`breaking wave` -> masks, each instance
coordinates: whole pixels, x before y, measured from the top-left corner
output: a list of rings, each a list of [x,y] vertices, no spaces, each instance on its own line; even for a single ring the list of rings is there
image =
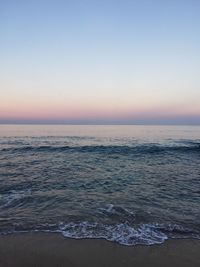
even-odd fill
[[[59,228],[62,233],[65,237],[80,239],[87,238],[107,239],[105,240],[116,242],[122,245],[130,246],[139,245],[147,245],[160,244],[169,238],[200,238],[199,234],[184,228],[184,227],[177,225],[165,224],[141,224],[135,228],[127,223],[123,223],[112,225],[108,225],[97,223],[92,223],[85,221],[86,222],[74,223],[67,223],[69,224],[60,223]]]
[[[64,237],[68,238],[77,239],[104,239],[108,241],[115,242],[121,245],[127,246],[144,245],[149,245],[162,244],[166,240],[170,238],[189,238],[200,239],[200,234],[196,232],[176,224],[159,224],[157,223],[141,224],[137,226],[132,226],[127,223],[112,224],[112,225],[94,222],[83,221],[81,222],[71,222],[67,223],[61,222],[55,227],[55,225],[48,225],[47,223],[44,229],[42,226],[31,229],[22,228],[24,229],[14,229],[2,232],[0,234],[24,233],[33,232],[40,232],[61,233]]]

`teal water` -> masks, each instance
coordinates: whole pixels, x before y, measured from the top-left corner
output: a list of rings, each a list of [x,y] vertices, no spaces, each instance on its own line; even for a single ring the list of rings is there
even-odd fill
[[[76,238],[103,238],[125,245],[148,244],[158,244],[169,238],[199,238],[200,232],[200,126],[87,126],[33,125],[0,125],[0,232],[4,234],[27,231],[47,231],[58,232],[67,237]]]

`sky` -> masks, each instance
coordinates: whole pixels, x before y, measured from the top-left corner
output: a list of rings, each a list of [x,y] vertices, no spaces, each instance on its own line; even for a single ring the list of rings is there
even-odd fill
[[[170,0],[164,1],[150,0],[18,0],[0,0],[0,123],[54,123],[87,124],[200,124],[200,0]]]

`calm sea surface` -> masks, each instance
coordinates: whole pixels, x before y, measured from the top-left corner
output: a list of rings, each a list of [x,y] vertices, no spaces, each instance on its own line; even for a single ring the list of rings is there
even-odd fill
[[[169,238],[200,238],[200,127],[196,126],[90,126],[4,125],[0,125],[0,234],[29,231],[47,231],[58,232],[67,237],[78,238],[103,238],[126,245],[145,244],[158,244]]]

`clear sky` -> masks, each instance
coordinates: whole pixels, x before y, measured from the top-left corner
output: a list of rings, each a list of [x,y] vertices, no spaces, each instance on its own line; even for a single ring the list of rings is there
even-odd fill
[[[127,124],[131,123],[164,124],[200,124],[200,0],[69,0],[0,0],[0,123],[118,123]]]

